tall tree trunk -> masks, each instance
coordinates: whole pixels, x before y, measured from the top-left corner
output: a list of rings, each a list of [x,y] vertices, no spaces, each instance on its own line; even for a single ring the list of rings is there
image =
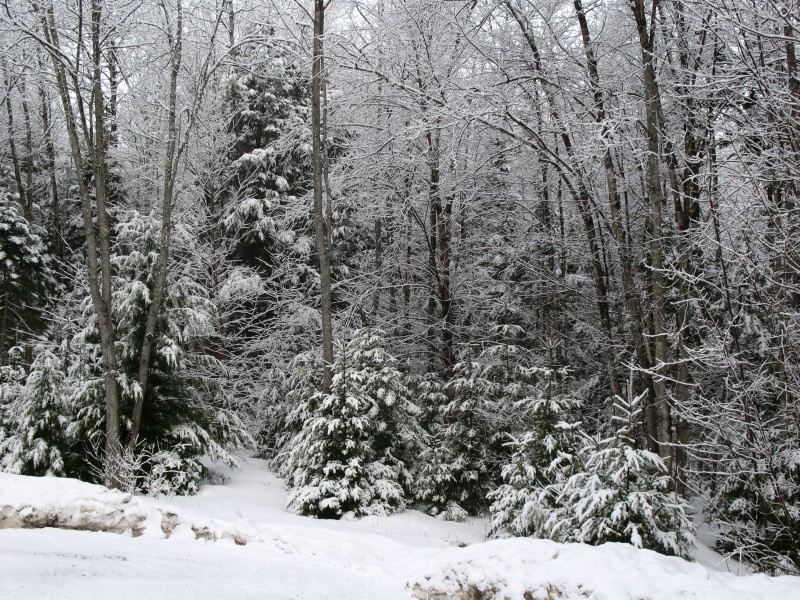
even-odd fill
[[[441,275],[440,290],[440,303],[442,310],[443,323],[442,328],[442,355],[444,367],[444,380],[448,382],[454,377],[455,356],[454,343],[455,329],[452,291],[451,282],[451,253],[450,249],[451,241],[451,226],[453,197],[449,194],[442,207],[440,198],[438,221],[438,230],[440,254],[439,258]],[[453,395],[452,386],[448,385],[448,397]]]
[[[312,73],[312,159],[314,175],[313,179],[314,223],[316,241],[319,258],[320,274],[322,337],[324,366],[323,377],[323,393],[330,393],[332,382],[333,348],[332,325],[331,250],[325,224],[325,209],[323,205],[324,179],[322,150],[323,152],[322,94],[323,70],[324,0],[315,0],[314,7]]]
[[[177,161],[179,157],[177,113],[177,97],[178,77],[182,60],[183,15],[181,0],[176,0],[176,21],[174,33],[167,29],[171,52],[170,57],[171,64],[167,122],[167,142],[164,169],[164,182],[162,200],[162,216],[159,252],[151,297],[138,364],[137,379],[139,389],[135,397],[131,417],[131,428],[128,439],[128,449],[133,450],[138,440],[151,360],[157,335],[158,320],[166,292],[169,255],[172,223],[171,219],[177,173]],[[169,28],[169,19],[165,8],[165,19]]]
[[[100,31],[101,5],[100,0],[92,0],[91,19],[92,77],[95,120],[92,128],[86,120],[77,73],[67,71],[59,51],[60,41],[52,5],[48,5],[40,16],[43,36],[46,42],[44,48],[51,56],[64,115],[71,152],[80,189],[84,230],[87,247],[87,273],[91,299],[96,313],[102,360],[105,397],[105,429],[104,484],[114,487],[121,487],[120,474],[120,392],[117,380],[118,366],[115,345],[115,337],[111,309],[110,223],[107,211],[106,198],[104,114],[101,75]],[[81,146],[81,137],[85,141],[87,154],[94,175],[95,199],[98,217],[98,231],[95,235],[92,197],[86,177],[86,166]],[[72,103],[73,95],[76,100],[78,115]]]
[[[653,380],[655,408],[658,416],[657,431],[660,455],[671,470],[671,410],[663,377],[668,359],[668,341],[665,314],[666,292],[663,269],[663,245],[661,173],[660,168],[660,96],[656,78],[654,58],[655,17],[658,0],[652,0],[652,4],[649,25],[644,0],[629,0],[636,23],[641,53],[647,142],[647,191],[650,202],[650,236],[649,247],[652,288],[652,300],[654,351]]]
[[[100,283],[102,300],[100,308],[103,312],[101,340],[105,364],[106,418],[106,483],[116,487],[121,484],[119,480],[120,432],[119,410],[120,406],[120,395],[117,380],[117,365],[112,308],[111,224],[108,209],[109,188],[106,151],[107,135],[105,124],[105,108],[102,81],[103,56],[101,42],[103,35],[101,25],[103,0],[92,0],[91,7],[92,89],[94,119],[92,165],[94,176],[102,279]]]
[[[427,318],[428,373],[435,373],[438,356],[436,338],[436,314],[438,274],[437,252],[438,240],[438,222],[439,212],[435,207],[439,193],[439,182],[440,178],[438,148],[438,131],[426,131],[429,167],[429,200],[428,215],[429,219],[428,250],[428,267],[429,289],[428,301],[426,310]]]
[[[15,139],[14,116],[12,101],[12,82],[10,78],[5,60],[3,60],[3,64],[5,95],[5,106],[7,114],[7,130],[9,138],[9,148],[11,155],[14,178],[16,184],[18,196],[18,201],[23,211],[23,215],[28,223],[32,225],[32,206],[28,201],[29,195],[22,178],[22,166]]]
[[[651,450],[657,451],[657,417],[655,409],[653,379],[649,372],[652,366],[651,358],[652,354],[644,334],[646,327],[640,298],[633,275],[633,263],[627,231],[622,218],[622,209],[617,175],[611,150],[613,130],[606,115],[604,94],[602,90],[597,61],[592,45],[588,23],[581,0],[574,0],[574,6],[578,17],[587,64],[587,69],[595,103],[594,119],[601,127],[601,134],[604,140],[602,161],[606,181],[607,195],[611,218],[611,230],[614,238],[620,269],[621,279],[631,338],[637,354],[637,363],[642,367],[643,377],[650,396],[645,405],[645,418],[648,443]]]
[[[536,76],[546,100],[550,114],[570,163],[566,165],[560,157],[555,156],[560,177],[574,198],[588,243],[598,311],[605,344],[604,355],[610,388],[613,394],[621,395],[622,391],[619,382],[614,351],[613,330],[606,282],[607,278],[603,262],[601,244],[598,234],[591,194],[575,155],[572,140],[561,119],[556,101],[543,68],[541,56],[531,25],[510,1],[505,4],[524,37],[533,58],[533,65]],[[540,148],[553,157],[552,153],[538,132],[516,117],[512,116],[513,121],[535,139]]]
[[[26,217],[32,224],[33,216],[34,198],[33,187],[34,155],[32,129],[30,110],[27,97],[27,87],[23,76],[19,83],[25,133],[25,155],[23,163],[25,167],[26,182],[25,183],[25,203],[27,215]]]
[[[64,258],[64,242],[61,219],[60,195],[59,197],[55,157],[55,148],[52,135],[50,117],[50,105],[44,88],[39,87],[41,110],[41,115],[47,161],[52,208],[52,224],[55,256],[59,263],[58,268],[59,278],[63,278],[62,265]]]
[[[381,289],[380,279],[381,275],[382,259],[382,222],[380,218],[376,218],[374,225],[375,249],[375,288],[373,293],[372,306],[372,313],[371,318],[373,325],[377,325],[378,321],[378,315],[380,303]],[[389,283],[391,287],[391,281]]]
[[[142,345],[139,356],[137,378],[139,389],[134,401],[131,418],[132,423],[127,445],[131,450],[135,447],[140,429],[143,406],[149,375],[149,370],[156,342],[158,321],[167,291],[167,279],[169,264],[173,205],[176,198],[176,187],[181,159],[190,139],[190,133],[194,127],[199,106],[213,71],[211,65],[214,45],[225,14],[224,6],[217,10],[213,31],[210,40],[210,49],[200,68],[199,85],[193,94],[192,105],[188,111],[188,121],[182,129],[179,125],[178,106],[178,78],[181,70],[183,43],[183,9],[182,0],[176,0],[174,5],[176,17],[173,31],[167,6],[162,4],[166,26],[164,30],[170,47],[170,84],[166,128],[167,139],[163,171],[164,175],[162,193],[160,245]]]

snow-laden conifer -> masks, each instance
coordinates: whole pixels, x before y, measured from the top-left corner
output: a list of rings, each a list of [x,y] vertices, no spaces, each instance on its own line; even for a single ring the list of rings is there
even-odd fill
[[[318,391],[306,396],[296,416],[304,416],[301,430],[288,445],[285,470],[291,473],[288,483],[292,489],[289,498],[289,508],[302,514],[324,518],[338,518],[347,513],[360,515],[391,512],[402,508],[406,503],[410,476],[406,465],[410,418],[416,411],[402,377],[384,346],[385,334],[379,330],[362,329],[356,332],[350,342],[338,344],[333,372],[332,392],[326,395]]]
[[[217,358],[204,351],[203,339],[213,332],[213,308],[204,287],[197,283],[189,261],[171,270],[167,282],[167,289],[156,327],[156,338],[150,362],[147,388],[141,390],[137,382],[138,360],[148,309],[151,302],[160,224],[155,216],[132,212],[117,226],[114,260],[113,315],[119,338],[117,349],[120,367],[118,379],[122,392],[122,415],[128,415],[136,397],[144,395],[143,417],[136,447],[128,451],[125,457],[130,487],[153,494],[194,493],[202,477],[213,476],[199,460],[203,456],[235,466],[236,462],[227,448],[251,444],[251,439],[239,417],[232,411],[223,386],[226,375],[224,367]],[[88,302],[84,300],[78,329],[70,340],[71,360],[67,368],[66,391],[76,416],[68,429],[71,438],[89,458],[103,442],[103,395],[96,318]],[[191,232],[177,227],[174,233],[176,249],[187,251],[191,246]],[[96,466],[78,474],[91,478]],[[130,421],[123,419],[123,440]]]
[[[623,542],[665,554],[689,558],[694,544],[694,526],[689,507],[683,498],[673,491],[674,483],[661,457],[656,454],[638,447],[634,432],[641,418],[641,401],[646,392],[630,399],[615,397],[613,422],[617,425],[614,435],[607,438],[584,436],[584,445],[581,451],[582,466],[565,483],[557,501],[562,506],[551,513],[544,530],[545,536],[562,541],[573,541],[595,545],[607,542]]]
[[[509,459],[508,437],[523,431],[530,415],[530,399],[542,394],[549,372],[533,364],[533,356],[529,351],[510,340],[512,336],[519,333],[519,327],[501,326],[494,329],[493,334],[507,341],[489,346],[474,360],[461,362],[456,365],[454,378],[449,384],[450,400],[446,394],[427,425],[430,443],[423,456],[424,464],[418,477],[418,498],[430,506],[430,513],[445,518],[461,518],[467,513],[476,514],[487,507],[486,497],[499,483],[501,468]]]
[[[449,438],[445,415],[448,404],[445,386],[438,374],[430,373],[422,376],[408,376],[409,388],[420,410],[420,423],[426,433],[424,445],[416,465],[415,482],[415,494],[417,499],[427,505],[429,513],[444,520],[461,521],[469,514],[458,503],[463,500],[459,481],[461,463],[453,458],[452,440]]]
[[[19,202],[0,183],[0,365],[8,364],[7,353],[22,335],[41,332],[44,328],[42,309],[47,302],[49,292],[54,284],[50,265],[51,259],[43,242],[41,229],[25,219]]]
[[[510,460],[502,469],[504,484],[489,494],[493,530],[505,529],[516,535],[542,537],[548,537],[546,527],[553,514],[559,511],[560,506],[559,497],[565,483],[576,467],[576,454],[579,447],[580,424],[573,421],[573,410],[580,404],[576,399],[566,394],[559,393],[557,380],[566,376],[566,371],[544,370],[544,385],[538,391],[537,396],[523,400],[531,412],[531,427],[508,445],[514,450]]]
[[[743,439],[736,453],[730,451],[721,457],[719,474],[706,511],[708,519],[717,532],[719,549],[751,565],[760,571],[777,574],[800,574],[800,558],[796,550],[799,544],[800,530],[800,439],[790,433],[793,427],[773,421],[770,427],[752,428],[750,439]],[[738,433],[745,438],[746,430],[742,427]],[[730,438],[735,436],[735,432],[729,432]]]
[[[0,440],[0,465],[4,471],[18,474],[60,476],[65,475],[65,457],[69,446],[66,435],[66,429],[69,423],[67,407],[62,396],[64,372],[61,359],[48,348],[40,345],[36,349],[36,355],[24,385],[3,383],[4,393],[10,393],[12,399],[6,406],[6,420],[10,423],[12,430],[5,440]]]

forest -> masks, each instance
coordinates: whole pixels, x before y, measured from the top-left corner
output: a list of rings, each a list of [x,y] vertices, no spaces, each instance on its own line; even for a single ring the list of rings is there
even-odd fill
[[[235,465],[239,450],[267,459],[290,490],[288,510],[318,518],[387,514],[414,505],[447,520],[488,513],[493,533],[592,544],[614,541],[688,557],[699,511],[718,533],[718,549],[765,573],[800,575],[800,32],[800,3],[788,0],[1,0],[0,27],[0,470],[23,475],[71,477],[148,495],[190,494],[217,477],[204,459]]]

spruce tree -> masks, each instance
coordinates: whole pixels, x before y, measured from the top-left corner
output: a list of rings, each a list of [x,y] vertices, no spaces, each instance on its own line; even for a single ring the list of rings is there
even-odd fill
[[[800,557],[797,550],[800,545],[800,440],[795,436],[782,434],[782,425],[773,427],[749,440],[743,439],[737,454],[732,453],[722,456],[720,473],[706,510],[708,518],[716,530],[718,538],[717,545],[718,549],[764,572],[776,574],[800,574]],[[740,435],[744,438],[746,433],[740,430]]]
[[[0,366],[7,364],[7,353],[14,345],[23,341],[30,335],[43,331],[45,325],[42,310],[46,306],[48,294],[55,284],[50,267],[50,258],[36,227],[25,219],[20,205],[0,183]]]
[[[446,518],[463,517],[464,513],[475,514],[487,508],[487,495],[500,484],[500,471],[510,458],[509,439],[525,431],[535,417],[533,413],[534,400],[549,394],[550,379],[556,375],[552,371],[534,365],[533,354],[508,338],[520,328],[500,325],[494,333],[508,339],[505,343],[492,344],[473,361],[462,361],[455,366],[455,376],[450,383],[452,400],[441,405],[440,412],[428,427],[431,443],[426,455],[428,459],[420,474],[418,484],[418,498],[430,505],[430,512]]]
[[[689,558],[694,545],[695,527],[686,501],[673,491],[674,483],[662,459],[656,454],[638,447],[634,432],[641,419],[642,394],[629,400],[619,397],[614,398],[614,421],[617,427],[615,434],[607,439],[586,436],[584,446],[581,450],[583,467],[566,481],[558,499],[563,508],[551,514],[545,529],[547,536],[565,541],[575,541],[595,545],[607,542],[623,542],[665,554]]]
[[[565,371],[545,370],[543,385],[537,396],[529,399],[531,428],[512,441],[513,454],[502,470],[504,483],[489,494],[493,532],[504,528],[516,535],[540,537],[548,537],[547,523],[561,508],[559,497],[565,483],[577,466],[580,437],[580,423],[573,421],[573,413],[580,403],[570,395],[558,393],[557,379],[562,378],[566,375]]]
[[[113,317],[119,336],[118,351],[123,414],[129,414],[137,395],[144,395],[143,417],[136,448],[130,449],[124,457],[126,472],[124,486],[154,494],[194,493],[201,479],[215,476],[199,461],[204,455],[234,467],[237,463],[227,448],[252,444],[252,440],[226,397],[224,368],[220,361],[205,351],[203,341],[212,330],[212,308],[206,290],[194,280],[190,261],[170,270],[164,302],[156,328],[156,338],[150,362],[147,388],[142,391],[137,384],[138,360],[151,294],[158,245],[159,221],[154,215],[141,215],[132,211],[117,226],[113,263],[115,268]],[[76,416],[68,431],[73,441],[89,461],[102,439],[104,417],[95,314],[84,300],[81,328],[74,334],[69,346],[74,350],[67,371],[66,390]],[[191,246],[191,232],[178,227],[174,234],[176,251]],[[82,469],[77,475],[94,478],[97,466]],[[129,424],[123,420],[123,434]]]
[[[323,518],[338,518],[347,513],[359,515],[389,513],[404,507],[409,492],[410,476],[406,465],[414,434],[409,425],[416,410],[402,376],[383,345],[385,334],[379,330],[363,329],[355,332],[350,342],[338,344],[330,395],[318,391],[306,397],[300,414],[306,416],[301,430],[289,444],[286,469],[291,471],[289,507],[298,513]]]
[[[34,360],[24,385],[18,387],[6,409],[7,418],[12,430],[5,440],[0,440],[0,463],[4,471],[24,475],[65,476],[65,461],[69,448],[66,432],[69,423],[68,410],[63,397],[63,385],[64,373],[61,359],[48,348],[40,345],[36,348]]]

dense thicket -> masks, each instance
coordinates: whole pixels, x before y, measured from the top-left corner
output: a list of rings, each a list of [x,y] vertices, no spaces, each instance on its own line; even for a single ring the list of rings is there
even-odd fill
[[[412,502],[445,519],[489,510],[496,531],[586,542],[621,541],[686,556],[693,533],[684,498],[696,497],[719,534],[720,547],[764,571],[797,574],[800,567],[800,440],[798,182],[800,178],[800,87],[798,2],[510,0],[338,0],[322,3],[91,0],[80,4],[50,0],[33,4],[7,0],[0,18],[0,286],[0,466],[16,472],[76,476],[152,493],[191,492],[206,474],[202,456],[234,462],[233,448],[255,445],[290,481],[292,509],[323,518],[397,510]],[[328,315],[339,346],[326,374],[320,350]],[[325,11],[324,44],[313,42]]]

